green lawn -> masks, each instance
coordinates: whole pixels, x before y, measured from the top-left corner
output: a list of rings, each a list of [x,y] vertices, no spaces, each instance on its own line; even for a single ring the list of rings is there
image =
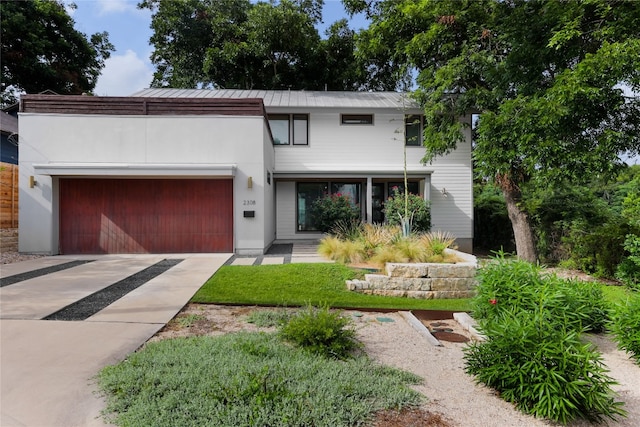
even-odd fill
[[[294,264],[251,266],[224,266],[217,271],[192,298],[193,303],[216,303],[250,305],[283,306],[328,305],[338,308],[371,308],[409,310],[413,309],[434,310],[470,311],[470,299],[454,299],[422,300],[407,298],[366,295],[347,290],[345,281],[357,277],[360,273],[341,264],[312,263],[314,264]]]
[[[611,305],[613,305],[624,301],[632,295],[632,291],[625,286],[616,286],[601,284],[601,288],[603,293],[604,299]]]

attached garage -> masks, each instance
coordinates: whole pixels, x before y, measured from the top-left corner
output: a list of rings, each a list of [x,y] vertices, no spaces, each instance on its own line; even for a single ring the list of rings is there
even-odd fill
[[[59,236],[60,254],[145,253],[182,253],[233,252],[233,179],[143,179],[59,178],[59,215],[60,221]]]

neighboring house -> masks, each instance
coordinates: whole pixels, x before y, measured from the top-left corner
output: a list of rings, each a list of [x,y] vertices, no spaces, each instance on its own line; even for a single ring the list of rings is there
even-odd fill
[[[404,151],[406,147],[409,189],[431,201],[432,229],[452,232],[462,250],[472,251],[473,223],[471,137],[454,152],[429,164],[422,164],[420,108],[400,93],[149,89],[127,97],[107,97],[23,95],[20,116],[20,202],[20,250],[24,252],[61,253],[129,253],[234,252],[238,254],[263,254],[274,241],[295,241],[321,238],[308,211],[313,201],[329,191],[350,195],[361,207],[363,220],[374,222],[383,221],[382,204],[394,186],[403,187]],[[409,141],[402,139],[405,125]],[[470,117],[460,118],[470,124]]]
[[[18,104],[15,104],[0,111],[0,158],[1,162],[13,164],[18,164],[18,120],[17,116],[18,112]]]

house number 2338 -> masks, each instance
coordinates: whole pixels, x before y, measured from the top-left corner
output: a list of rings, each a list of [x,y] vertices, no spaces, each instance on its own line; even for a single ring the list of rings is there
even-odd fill
[[[254,200],[243,200],[243,206],[252,206],[256,205],[256,201]]]

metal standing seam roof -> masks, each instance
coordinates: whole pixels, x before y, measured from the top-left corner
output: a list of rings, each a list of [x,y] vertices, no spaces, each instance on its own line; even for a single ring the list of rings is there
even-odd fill
[[[185,98],[261,98],[266,108],[272,107],[340,107],[369,109],[374,108],[394,108],[399,109],[403,107],[403,96],[406,109],[416,109],[420,106],[406,94],[398,92],[360,92],[338,91],[301,91],[279,90],[247,90],[225,89],[216,90],[206,89],[191,89],[152,88],[142,90],[131,95],[132,97]]]

